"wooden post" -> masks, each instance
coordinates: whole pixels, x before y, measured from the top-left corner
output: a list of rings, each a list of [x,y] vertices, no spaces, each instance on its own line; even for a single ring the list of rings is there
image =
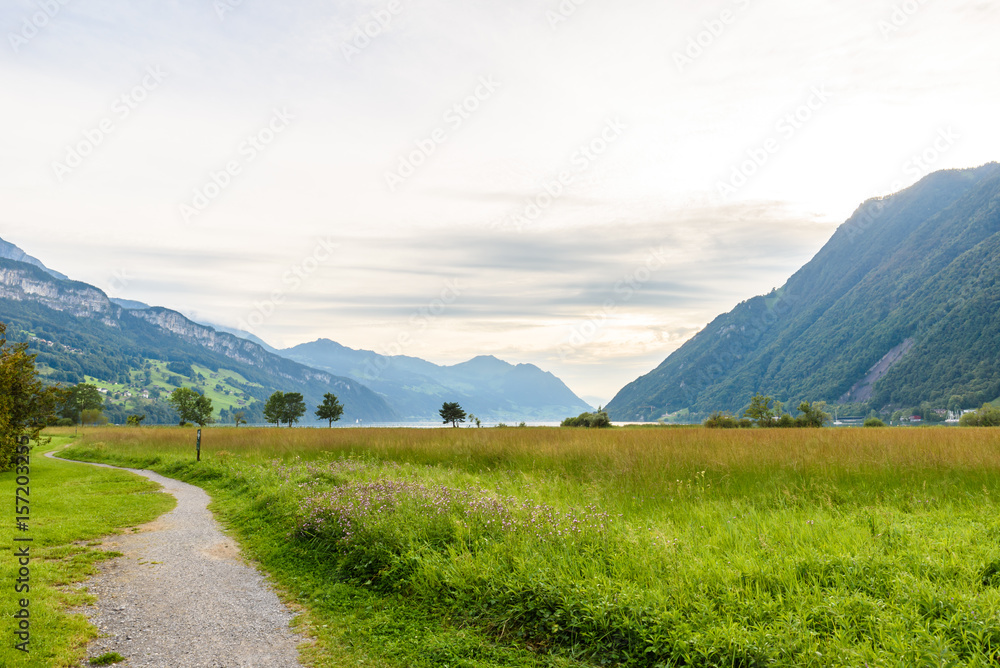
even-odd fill
[[[200,428],[197,430],[197,434],[196,453],[197,461],[200,462],[201,437],[202,430]]]

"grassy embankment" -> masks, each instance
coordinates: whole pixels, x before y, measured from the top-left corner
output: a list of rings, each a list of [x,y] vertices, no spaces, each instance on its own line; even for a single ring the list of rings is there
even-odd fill
[[[307,609],[319,643],[310,653],[318,665],[455,666],[538,665],[851,666],[996,665],[1000,656],[1000,431],[971,429],[739,430],[672,429],[592,431],[545,429],[381,430],[211,430],[205,433],[202,463],[193,463],[193,432],[177,429],[116,429],[92,432],[75,453],[80,457],[146,467],[202,485],[214,495],[215,507],[266,569]]]
[[[102,536],[149,521],[173,507],[174,497],[155,491],[159,485],[127,473],[68,462],[54,461],[42,455],[44,451],[60,447],[70,441],[70,437],[58,437],[48,446],[34,448],[30,454],[29,519],[27,532],[16,531],[14,512],[17,473],[0,473],[0,491],[7,514],[0,523],[0,544],[5,555],[0,564],[0,620],[0,667],[56,668],[73,665],[84,656],[85,645],[97,632],[81,614],[70,614],[67,609],[85,604],[93,598],[73,586],[95,572],[95,564],[116,554],[96,550]],[[15,592],[20,566],[14,556],[14,535],[31,538],[28,583],[30,592]],[[29,600],[30,640],[27,654],[13,648],[19,641],[14,635],[20,598]]]

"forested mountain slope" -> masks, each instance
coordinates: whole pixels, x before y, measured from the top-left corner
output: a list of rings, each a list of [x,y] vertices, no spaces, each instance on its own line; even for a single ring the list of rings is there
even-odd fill
[[[994,163],[979,168],[933,173],[902,193],[864,203],[809,263],[771,294],[750,299],[715,320],[650,373],[623,388],[607,408],[615,420],[650,419],[687,409],[701,416],[715,410],[739,411],[755,392],[767,393],[794,405],[799,401],[864,402],[874,408],[914,406],[924,402],[973,408],[1000,395],[1000,293],[997,282],[1000,271],[1000,165]]]

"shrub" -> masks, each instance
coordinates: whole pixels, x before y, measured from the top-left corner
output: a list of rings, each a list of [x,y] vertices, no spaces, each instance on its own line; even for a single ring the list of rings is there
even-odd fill
[[[990,405],[986,404],[978,410],[971,413],[967,413],[960,418],[960,426],[987,427],[993,427],[1000,426],[1000,409]]]
[[[599,411],[595,413],[583,413],[577,417],[573,418],[566,418],[561,424],[562,427],[605,428],[611,427],[611,422],[607,413],[603,411]],[[520,426],[526,426],[522,422]]]
[[[736,428],[740,426],[739,422],[731,414],[719,411],[711,414],[710,416],[702,425],[708,428],[725,428],[729,429]]]
[[[792,418],[790,414],[784,412],[772,425],[779,428],[792,428],[797,426],[796,421]]]
[[[864,421],[863,426],[866,427],[885,427],[886,425],[883,421],[878,418],[874,417],[869,417]]]

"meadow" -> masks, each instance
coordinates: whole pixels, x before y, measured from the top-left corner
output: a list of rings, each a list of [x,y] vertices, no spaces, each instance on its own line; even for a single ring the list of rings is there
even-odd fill
[[[194,430],[120,427],[88,431],[65,456],[151,469],[200,485],[212,494],[216,513],[291,600],[304,607],[303,625],[316,639],[304,656],[316,666],[996,666],[1000,654],[1000,430],[974,428],[726,430],[679,428],[590,430],[542,428],[406,430],[402,429],[205,429],[201,462],[194,462]]]

